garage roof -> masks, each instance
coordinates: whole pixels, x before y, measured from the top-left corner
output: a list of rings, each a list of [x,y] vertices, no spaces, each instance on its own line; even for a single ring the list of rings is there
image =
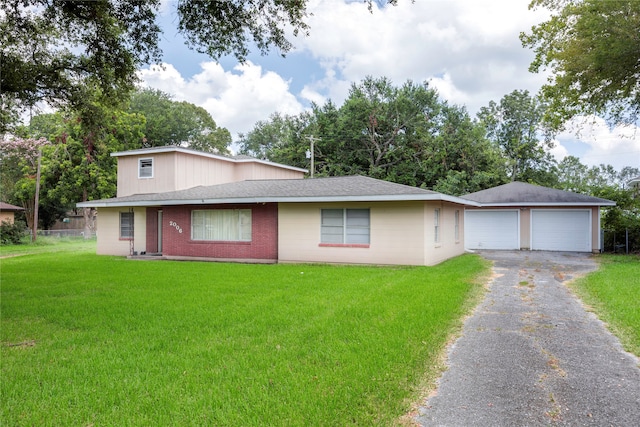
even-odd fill
[[[143,194],[78,203],[77,207],[106,207],[202,204],[255,203],[280,202],[331,202],[354,201],[416,201],[439,200],[473,206],[480,206],[476,202],[432,191],[385,181],[363,176],[350,176],[348,177],[336,177],[304,179],[251,180],[208,186],[199,186],[188,189],[163,193]]]
[[[609,200],[581,194],[540,186],[515,181],[511,183],[469,194],[460,197],[465,199],[477,202],[484,206],[615,206],[615,202]]]

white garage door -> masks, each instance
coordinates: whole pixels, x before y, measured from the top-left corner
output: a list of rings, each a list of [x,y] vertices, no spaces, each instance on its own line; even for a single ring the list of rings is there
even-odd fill
[[[532,246],[532,250],[570,251],[585,252],[591,252],[591,210],[554,210],[532,209],[531,212],[532,222],[531,226]]]
[[[465,215],[464,231],[465,237],[465,248],[470,249],[493,249],[512,250],[520,248],[519,241],[519,211],[515,210],[466,210]]]

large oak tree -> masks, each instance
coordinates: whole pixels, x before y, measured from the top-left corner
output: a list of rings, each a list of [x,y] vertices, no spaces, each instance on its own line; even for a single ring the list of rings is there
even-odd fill
[[[545,7],[551,10],[553,14],[549,20],[533,27],[530,33],[521,35],[522,44],[533,49],[537,55],[529,68],[534,72],[549,70],[551,74],[548,83],[540,90],[549,107],[546,113],[546,121],[559,129],[567,120],[577,115],[596,114],[606,118],[614,123],[635,122],[640,111],[640,1],[633,0],[532,0],[530,8]]]
[[[161,31],[156,19],[161,7],[161,0],[2,0],[0,6],[0,134],[11,128],[17,122],[21,112],[41,102],[56,106],[76,106],[83,103],[87,85],[92,93],[97,86],[103,97],[102,102],[115,104],[126,98],[134,87],[137,69],[146,64],[159,63],[163,56],[158,44]],[[283,54],[293,48],[288,36],[288,30],[295,36],[310,31],[306,21],[307,0],[177,0],[178,31],[185,37],[188,46],[217,60],[224,55],[233,55],[242,63],[253,47],[263,54],[274,48]],[[388,3],[395,4],[396,0],[388,0]],[[368,0],[370,8],[373,0]]]

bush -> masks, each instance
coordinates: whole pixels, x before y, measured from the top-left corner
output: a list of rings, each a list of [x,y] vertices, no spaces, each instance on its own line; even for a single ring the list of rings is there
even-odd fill
[[[24,236],[24,232],[26,225],[21,221],[15,221],[14,223],[10,223],[6,221],[2,221],[0,225],[0,244],[6,245],[7,244],[18,244],[22,243],[22,239]]]

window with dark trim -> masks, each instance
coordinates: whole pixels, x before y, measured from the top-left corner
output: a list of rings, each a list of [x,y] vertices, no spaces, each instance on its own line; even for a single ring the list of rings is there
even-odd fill
[[[119,235],[120,239],[132,239],[134,232],[134,212],[120,212],[119,225]]]
[[[153,173],[153,158],[139,158],[138,161],[139,170],[138,177],[141,178],[153,178],[154,174]]]
[[[211,210],[193,210],[191,220],[191,240],[214,241],[238,241],[249,242],[252,238],[252,213],[251,209],[215,209]]]
[[[368,245],[370,242],[370,209],[321,209],[321,243],[326,244],[363,244]]]

